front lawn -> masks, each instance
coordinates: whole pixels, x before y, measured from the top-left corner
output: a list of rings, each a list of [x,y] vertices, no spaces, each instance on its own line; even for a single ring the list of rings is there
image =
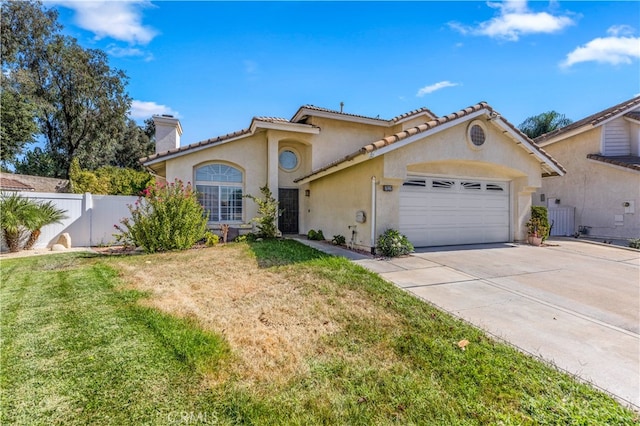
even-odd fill
[[[601,393],[574,380],[414,298],[345,259],[330,257],[293,241],[267,241],[153,255],[109,256],[75,253],[6,260],[1,261],[1,314],[0,424],[358,424],[639,424],[638,416]]]

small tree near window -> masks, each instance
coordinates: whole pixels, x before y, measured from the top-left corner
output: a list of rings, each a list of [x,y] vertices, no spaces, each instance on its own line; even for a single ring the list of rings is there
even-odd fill
[[[258,236],[262,238],[274,238],[278,236],[277,219],[283,210],[279,210],[279,203],[273,196],[271,191],[266,184],[259,189],[262,195],[261,198],[248,194],[244,196],[255,202],[258,206],[258,217],[251,219],[256,225],[258,229]]]

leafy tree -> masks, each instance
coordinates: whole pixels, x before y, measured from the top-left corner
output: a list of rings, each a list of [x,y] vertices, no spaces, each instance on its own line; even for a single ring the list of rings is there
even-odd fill
[[[128,168],[140,171],[142,170],[142,166],[138,160],[153,153],[155,149],[155,144],[152,140],[148,132],[149,126],[147,122],[145,128],[140,127],[132,119],[127,119],[126,127],[121,142],[116,147],[113,160],[110,164],[114,166]]]
[[[131,100],[124,90],[128,78],[122,71],[113,69],[109,66],[106,54],[100,50],[83,48],[72,38],[61,35],[56,12],[43,6],[40,1],[2,1],[2,53],[3,87],[11,87],[28,99],[34,107],[40,132],[46,141],[46,150],[56,166],[53,175],[57,177],[68,177],[72,158],[77,157],[83,167],[92,169],[115,162],[115,154],[127,127],[126,116]]]
[[[37,147],[30,151],[27,151],[23,158],[15,162],[15,172],[21,174],[50,177],[56,177],[57,175],[58,166],[53,157],[49,152],[44,150],[39,147]]]
[[[517,127],[530,138],[533,139],[557,129],[564,127],[572,123],[573,121],[564,115],[554,111],[549,111],[528,118]]]
[[[0,110],[2,114],[2,118],[0,121],[0,160],[4,164],[13,163],[18,155],[23,152],[24,146],[35,141],[35,135],[38,130],[35,120],[35,109],[28,99],[17,92],[9,88],[3,88],[0,97]]]

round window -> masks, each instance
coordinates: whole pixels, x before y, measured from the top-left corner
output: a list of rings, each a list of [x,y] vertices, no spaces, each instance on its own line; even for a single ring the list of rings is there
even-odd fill
[[[281,168],[288,171],[293,170],[298,166],[298,157],[293,151],[289,150],[285,150],[280,153],[279,158],[279,163]]]
[[[479,125],[478,124],[474,124],[470,129],[470,133],[469,134],[471,141],[475,146],[479,146],[483,145],[486,139],[486,136],[483,128]]]

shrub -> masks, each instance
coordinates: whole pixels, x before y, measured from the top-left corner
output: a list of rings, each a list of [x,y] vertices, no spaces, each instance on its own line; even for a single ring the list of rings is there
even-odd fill
[[[338,245],[345,245],[346,243],[346,238],[342,235],[334,235],[332,241],[333,244]]]
[[[322,230],[320,230],[316,231],[312,229],[308,232],[307,236],[309,240],[314,240],[321,241],[325,239]]]
[[[631,248],[638,249],[640,249],[640,238],[636,239],[630,239],[629,242],[628,246]]]
[[[262,199],[248,194],[244,196],[254,201],[258,206],[258,216],[252,220],[256,225],[258,229],[258,236],[262,238],[275,238],[278,234],[278,229],[276,223],[277,218],[281,212],[278,208],[279,203],[273,196],[269,187],[266,185],[260,188],[262,195]]]
[[[536,232],[538,237],[542,237],[544,241],[549,237],[550,227],[548,219],[548,211],[546,207],[542,206],[531,206],[531,218],[527,225],[529,229],[529,233],[531,234],[531,228],[530,223],[536,228]]]
[[[218,244],[220,240],[220,237],[216,234],[212,233],[211,231],[207,231],[204,236],[205,244],[208,247],[212,247]]]
[[[398,230],[388,229],[383,234],[378,237],[376,246],[382,255],[389,257],[394,257],[411,253],[414,249],[413,245],[409,241],[406,236],[400,234]]]
[[[147,172],[134,170],[134,169],[109,166],[101,167],[93,171],[85,170],[80,168],[78,160],[74,159],[71,164],[69,176],[73,193],[82,193],[89,192],[95,194],[128,195],[138,195],[146,188],[154,184],[154,177]]]
[[[171,184],[157,184],[146,189],[133,206],[129,205],[131,217],[121,220],[121,224],[114,227],[121,233],[115,237],[119,242],[143,248],[145,252],[152,253],[160,251],[177,250],[182,250],[190,248],[198,241],[204,238],[208,219],[190,184],[185,185],[177,179]]]

